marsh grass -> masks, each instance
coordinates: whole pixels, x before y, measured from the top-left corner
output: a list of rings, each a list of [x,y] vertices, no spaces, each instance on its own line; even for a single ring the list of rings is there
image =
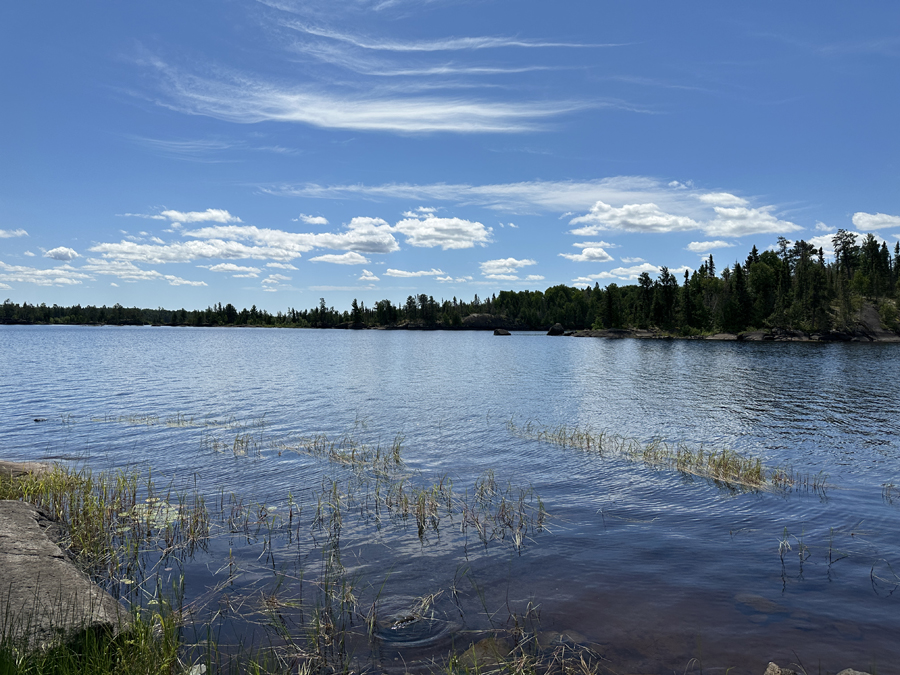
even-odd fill
[[[633,438],[577,426],[561,425],[553,427],[530,421],[520,425],[511,418],[507,423],[508,430],[517,436],[604,456],[620,457],[645,463],[649,466],[672,468],[686,475],[701,477],[729,489],[753,491],[803,489],[820,494],[825,494],[826,484],[824,474],[800,474],[787,467],[767,468],[759,458],[748,457],[728,448],[713,450],[701,446],[692,447],[682,443],[671,443],[658,439],[645,443]]]

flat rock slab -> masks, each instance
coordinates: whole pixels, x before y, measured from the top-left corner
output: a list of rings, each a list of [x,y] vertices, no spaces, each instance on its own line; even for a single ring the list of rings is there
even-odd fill
[[[52,467],[48,463],[28,461],[24,462],[15,462],[0,460],[0,476],[8,478],[14,478],[30,473],[39,474],[49,470]]]
[[[29,648],[46,648],[72,639],[85,630],[107,630],[114,634],[127,627],[131,617],[118,601],[97,586],[73,564],[57,544],[61,532],[56,522],[35,506],[20,501],[0,500],[0,621],[0,633],[17,641],[27,641]]]

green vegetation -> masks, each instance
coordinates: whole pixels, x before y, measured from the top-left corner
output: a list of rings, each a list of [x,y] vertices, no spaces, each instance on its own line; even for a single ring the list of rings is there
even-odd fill
[[[397,305],[387,298],[370,307],[354,299],[350,310],[338,311],[321,300],[317,308],[271,313],[255,308],[239,310],[229,303],[200,310],[139,309],[121,307],[19,305],[7,300],[0,309],[0,323],[227,326],[338,327],[412,326],[451,329],[462,327],[467,316],[487,313],[504,318],[511,324],[525,329],[544,329],[558,322],[568,329],[655,328],[669,333],[688,336],[722,331],[735,332],[766,328],[815,332],[853,328],[855,313],[865,300],[876,306],[883,324],[891,330],[900,329],[898,307],[900,299],[900,241],[892,252],[868,233],[860,242],[855,234],[840,229],[833,239],[835,261],[826,264],[822,250],[802,240],[791,243],[781,236],[776,249],[760,252],[754,246],[743,262],[738,261],[718,273],[711,254],[692,275],[686,272],[682,282],[664,266],[655,280],[643,272],[636,285],[576,288],[560,284],[541,291],[505,291],[469,302],[456,299],[438,301],[426,294],[411,295]]]
[[[636,439],[576,426],[562,425],[551,427],[528,421],[520,426],[512,419],[506,423],[510,432],[519,436],[564,447],[570,447],[601,456],[615,456],[643,462],[648,465],[669,467],[684,474],[702,477],[729,488],[755,490],[778,489],[806,489],[821,493],[826,487],[824,475],[811,476],[798,474],[786,468],[767,469],[760,459],[745,457],[730,449],[710,450],[703,447],[693,448],[681,443],[668,443],[659,439],[644,443]]]

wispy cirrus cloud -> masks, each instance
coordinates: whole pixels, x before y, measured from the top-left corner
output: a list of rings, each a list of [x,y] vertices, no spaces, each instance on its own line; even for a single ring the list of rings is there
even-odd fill
[[[312,83],[286,84],[250,74],[218,71],[216,77],[195,74],[170,65],[155,57],[143,61],[157,73],[162,97],[153,98],[158,104],[186,114],[200,115],[235,123],[250,124],[268,121],[305,124],[324,128],[416,133],[450,132],[455,133],[517,133],[536,130],[549,118],[599,105],[575,101],[498,101],[443,95],[422,96],[393,91],[385,93],[374,87],[366,91],[325,88]]]
[[[11,230],[0,229],[0,238],[13,238],[29,236],[28,235],[27,231],[23,229],[19,229]]]

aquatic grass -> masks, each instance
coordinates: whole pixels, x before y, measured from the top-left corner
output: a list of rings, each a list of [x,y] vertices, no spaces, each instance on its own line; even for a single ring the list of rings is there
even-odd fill
[[[512,417],[507,423],[507,429],[516,436],[603,456],[619,457],[641,462],[651,466],[672,468],[684,474],[704,478],[726,488],[751,491],[801,489],[824,494],[826,487],[826,477],[823,473],[813,474],[801,474],[788,467],[767,468],[759,458],[747,457],[731,449],[726,448],[711,450],[703,446],[693,447],[683,443],[673,443],[658,439],[645,442],[606,431],[568,425],[546,426],[530,420],[519,426]]]

